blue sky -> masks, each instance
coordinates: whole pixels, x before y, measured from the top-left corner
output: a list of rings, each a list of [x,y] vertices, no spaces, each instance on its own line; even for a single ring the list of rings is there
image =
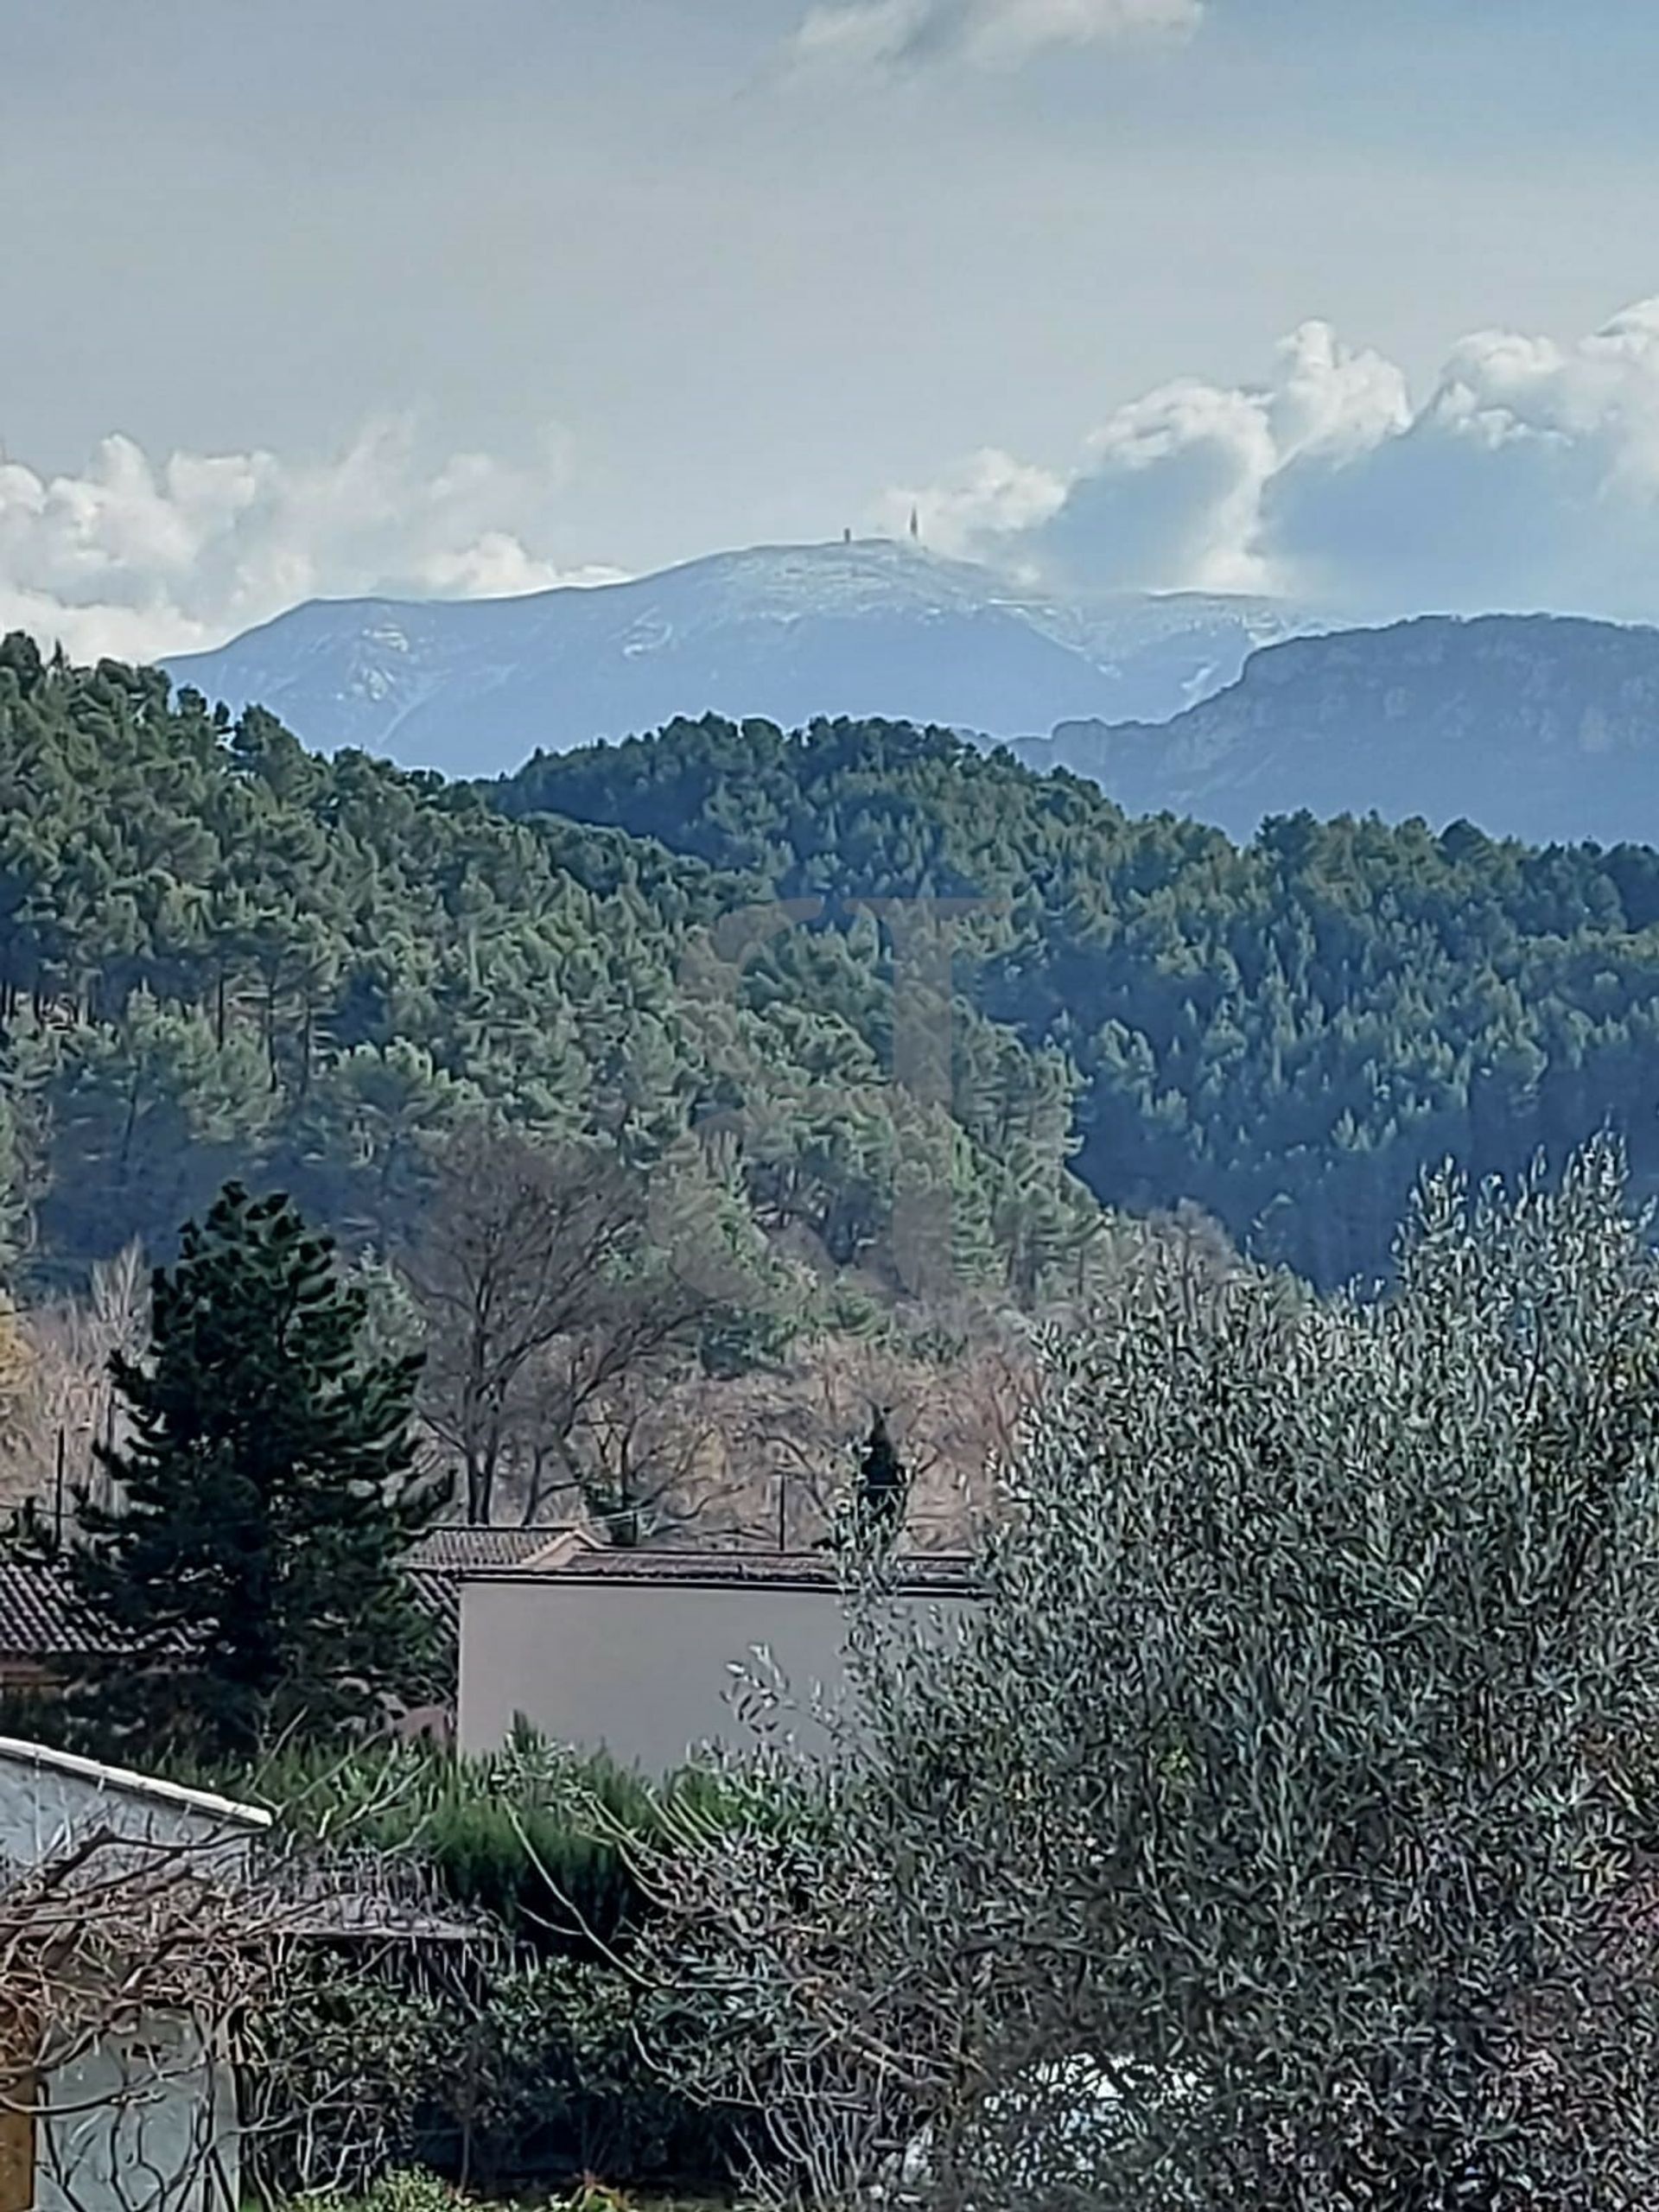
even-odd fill
[[[1630,0],[0,0],[0,276],[9,308],[0,374],[0,615],[134,652],[200,643],[311,591],[520,588],[593,569],[640,569],[724,544],[880,525],[914,498],[937,543],[1082,582],[1237,584],[1374,603],[1543,599],[1659,616],[1646,513],[1659,479],[1659,335],[1629,335],[1617,377],[1574,350],[1618,312],[1659,292],[1659,164],[1650,147],[1659,10]],[[1561,363],[1518,393],[1503,360],[1473,377],[1478,429],[1430,410],[1460,340],[1491,329],[1553,341]],[[1376,369],[1332,378],[1304,343],[1297,375],[1320,383],[1318,434],[1286,433],[1280,340],[1312,321],[1404,379],[1404,415]],[[1464,529],[1455,556],[1412,563],[1477,496],[1521,532],[1572,542],[1530,569]],[[1210,398],[1147,412],[1147,397],[1180,379]]]

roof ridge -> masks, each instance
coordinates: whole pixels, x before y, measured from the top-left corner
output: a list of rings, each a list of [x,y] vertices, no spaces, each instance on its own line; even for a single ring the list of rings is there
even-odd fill
[[[273,1816],[270,1810],[132,1770],[126,1769],[26,1739],[0,1737],[0,1760],[75,1776],[118,1790],[227,1818],[248,1827],[263,1829],[271,1827]]]

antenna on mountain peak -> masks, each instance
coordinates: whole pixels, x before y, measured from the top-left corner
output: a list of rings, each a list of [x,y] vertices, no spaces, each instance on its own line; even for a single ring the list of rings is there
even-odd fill
[[[909,535],[912,542],[919,543],[921,535],[918,509],[913,505],[910,512],[909,525]]]

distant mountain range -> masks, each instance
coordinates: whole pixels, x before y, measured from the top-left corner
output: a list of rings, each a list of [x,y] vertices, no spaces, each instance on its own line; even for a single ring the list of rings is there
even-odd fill
[[[1256,653],[1234,683],[1163,723],[1073,721],[1011,748],[1038,769],[1065,766],[1098,783],[1129,812],[1189,814],[1246,840],[1265,816],[1307,810],[1319,817],[1375,811],[1391,822],[1421,815],[1438,830],[1458,819],[1530,842],[1659,842],[1659,631],[1560,616],[1491,616],[1466,619],[1423,617],[1384,627],[1293,639]]]
[[[1312,625],[1273,602],[1220,596],[1119,594],[1080,601],[1024,593],[991,570],[881,539],[842,544],[764,548],[711,556],[637,581],[493,601],[420,603],[386,600],[307,603],[214,651],[168,663],[174,678],[234,708],[262,703],[316,749],[351,746],[454,776],[492,776],[514,768],[529,754],[653,729],[678,715],[760,718],[793,728],[818,716],[886,716],[1007,738],[1075,720],[1160,721],[1237,677],[1253,648]]]
[[[492,601],[309,602],[209,653],[173,661],[173,677],[235,708],[261,702],[320,750],[351,746],[457,778],[507,773],[537,749],[556,753],[710,713],[794,727],[838,715],[939,724],[1009,748],[1033,769],[1066,768],[1097,782],[1129,812],[1190,814],[1247,840],[1268,813],[1422,815],[1438,829],[1458,818],[1529,840],[1659,841],[1659,630],[1548,615],[1418,618],[1374,629],[1341,629],[1270,601],[1191,594],[1060,598],[1021,591],[989,569],[883,540],[723,553],[633,582]]]

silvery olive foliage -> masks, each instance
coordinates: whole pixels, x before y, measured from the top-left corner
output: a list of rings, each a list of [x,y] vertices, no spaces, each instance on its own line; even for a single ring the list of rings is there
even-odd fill
[[[1471,1192],[1449,1171],[1423,1185],[1385,1294],[1313,1301],[1268,1279],[1126,1275],[1086,1329],[1043,1344],[1046,1380],[976,1559],[982,1598],[961,1622],[922,1624],[885,1602],[888,1564],[859,1561],[849,1586],[855,1687],[838,1762],[816,1776],[772,1754],[747,1827],[682,1843],[657,1863],[658,2050],[706,2095],[748,2101],[776,2190],[824,2203],[909,2194],[929,2205],[1238,2212],[1629,2212],[1659,2202],[1659,1881],[1646,1871],[1659,1717],[1659,1273],[1611,1144],[1597,1143],[1554,1179]]]

